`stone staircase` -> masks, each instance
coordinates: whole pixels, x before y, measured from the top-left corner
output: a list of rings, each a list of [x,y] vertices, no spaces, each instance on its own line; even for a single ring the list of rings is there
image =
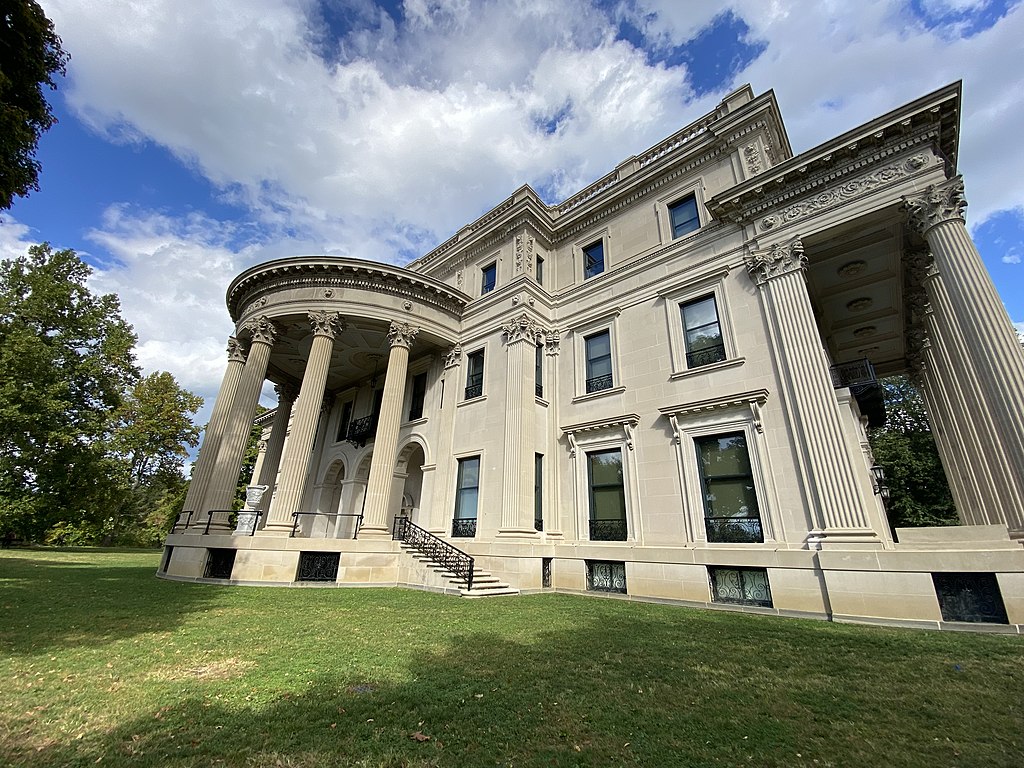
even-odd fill
[[[443,592],[473,599],[477,598],[518,595],[520,591],[501,581],[489,572],[474,565],[472,589],[468,589],[466,579],[455,574],[441,566],[409,544],[403,542],[399,545],[410,557],[430,572],[439,583],[433,586],[439,587]]]

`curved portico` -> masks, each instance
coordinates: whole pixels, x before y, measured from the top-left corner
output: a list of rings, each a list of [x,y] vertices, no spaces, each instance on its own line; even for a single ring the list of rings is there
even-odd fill
[[[346,418],[351,421],[370,416],[376,427],[363,503],[363,535],[388,536],[389,508],[410,359],[440,358],[457,342],[462,311],[470,298],[436,280],[388,265],[335,257],[302,257],[269,261],[246,270],[231,283],[226,302],[236,329],[229,346],[229,367],[214,407],[214,416],[197,460],[197,483],[193,483],[185,505],[197,521],[211,520],[211,528],[225,530],[239,470],[260,392],[267,381],[274,382],[280,400],[260,466],[258,483],[272,489],[260,504],[264,514],[256,535],[288,535],[293,529],[295,513],[310,511],[310,478],[317,449],[322,448],[333,399],[342,392],[357,392]],[[357,394],[368,389],[361,401]]]

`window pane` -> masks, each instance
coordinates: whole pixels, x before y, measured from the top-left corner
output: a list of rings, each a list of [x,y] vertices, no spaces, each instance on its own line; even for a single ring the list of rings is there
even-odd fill
[[[699,228],[699,221],[696,204],[695,197],[690,195],[668,207],[672,229],[672,237],[678,237]]]
[[[684,322],[684,327],[688,329],[695,328],[706,325],[710,323],[717,323],[718,319],[714,296],[712,296],[690,303],[682,305],[682,310]]]
[[[709,517],[758,517],[757,503],[753,485],[747,478],[740,479],[712,480],[707,481],[707,502]]]
[[[733,475],[750,475],[751,471],[745,438],[742,433],[707,438],[703,438],[698,441],[699,451],[704,476],[709,478]]]
[[[457,497],[455,517],[458,519],[477,518],[478,488],[469,488],[460,490]]]
[[[585,277],[591,277],[601,273],[604,271],[603,241],[600,240],[582,249],[584,256],[584,273]]]
[[[622,485],[623,479],[621,455],[621,450],[613,450],[588,454],[590,466],[590,476],[591,484],[595,486],[608,485]]]
[[[592,497],[593,501],[591,513],[591,519],[598,520],[625,520],[624,496],[622,487],[614,487],[598,488],[594,487]]]
[[[460,460],[459,467],[459,477],[458,488],[478,487],[479,482],[479,460],[478,458]]]
[[[586,338],[586,347],[588,360],[592,360],[604,356],[610,356],[610,334],[606,331]]]

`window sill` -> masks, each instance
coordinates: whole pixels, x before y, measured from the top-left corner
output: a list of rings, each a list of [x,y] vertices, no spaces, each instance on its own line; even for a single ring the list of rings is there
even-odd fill
[[[535,404],[545,407],[549,407],[550,401],[545,399],[541,397],[535,397]]]
[[[405,427],[416,426],[426,423],[429,419],[426,417],[419,417],[419,418],[403,422],[402,421],[401,427]]]
[[[457,403],[456,407],[460,407],[481,402],[487,400],[487,394],[482,395],[469,399],[465,399]]]
[[[673,372],[669,378],[673,380],[687,378],[705,373],[741,366],[745,361],[745,357],[738,357],[699,367]]]
[[[625,386],[618,386],[596,392],[579,395],[575,396],[572,400],[572,403],[576,403],[583,402],[610,395],[620,394],[626,390]]]

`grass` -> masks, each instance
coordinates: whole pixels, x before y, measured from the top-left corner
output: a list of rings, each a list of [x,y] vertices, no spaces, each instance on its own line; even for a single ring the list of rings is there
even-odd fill
[[[1024,761],[1024,638],[870,628],[562,595],[545,595],[477,601],[399,589],[276,589],[191,585],[154,579],[159,553],[98,550],[38,550],[0,553],[0,764],[15,766],[226,766],[298,768],[329,766],[878,766],[1020,766]]]

